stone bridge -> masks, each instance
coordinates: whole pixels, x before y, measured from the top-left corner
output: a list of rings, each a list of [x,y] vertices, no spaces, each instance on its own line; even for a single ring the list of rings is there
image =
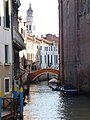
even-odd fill
[[[59,75],[59,70],[54,69],[50,68],[45,69],[37,70],[28,74],[28,82],[36,80],[37,78],[46,73],[50,73],[54,74]]]

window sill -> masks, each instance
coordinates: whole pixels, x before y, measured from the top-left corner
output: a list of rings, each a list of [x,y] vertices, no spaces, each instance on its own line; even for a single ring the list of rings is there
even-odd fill
[[[10,66],[12,64],[10,63],[4,63],[5,66]]]
[[[3,29],[9,31],[10,29],[11,28],[3,27]]]
[[[3,93],[6,95],[10,94],[10,91],[6,92]]]

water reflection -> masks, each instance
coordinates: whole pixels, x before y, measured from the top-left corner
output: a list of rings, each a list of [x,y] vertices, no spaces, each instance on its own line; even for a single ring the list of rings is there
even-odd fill
[[[90,98],[89,97],[81,96],[70,96],[66,97],[68,96],[64,97],[66,96],[62,97],[62,101],[60,102],[63,104],[59,104],[59,106],[58,107],[63,109],[59,109],[59,113],[62,113],[63,114],[63,118],[62,119],[65,120],[90,120],[90,113],[89,115],[90,111],[89,113],[90,109]],[[61,117],[59,118],[61,119]]]
[[[41,83],[36,85],[31,85],[30,90],[30,100],[29,104],[27,104],[24,108],[24,120],[90,120],[90,114],[89,116],[90,106],[90,98],[82,96],[62,96],[60,92],[56,92],[51,90],[48,86],[46,82]]]

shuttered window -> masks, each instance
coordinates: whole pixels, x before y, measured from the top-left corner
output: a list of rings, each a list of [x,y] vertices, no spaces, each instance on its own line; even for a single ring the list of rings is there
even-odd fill
[[[5,2],[4,7],[5,10],[3,11],[5,11],[4,16],[4,26],[8,28],[10,28],[10,24],[9,11],[9,0],[5,0],[4,4]]]
[[[8,63],[8,45],[5,45],[5,63]]]
[[[9,78],[5,78],[5,93],[8,93],[10,89],[10,79]]]

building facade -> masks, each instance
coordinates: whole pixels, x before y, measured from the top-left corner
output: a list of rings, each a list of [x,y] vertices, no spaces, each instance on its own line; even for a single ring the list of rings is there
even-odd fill
[[[90,49],[89,46],[90,42],[89,41],[90,37],[89,33],[90,29],[89,27],[90,13],[90,1],[88,0],[59,0],[59,6],[60,18],[59,20],[60,24],[60,28],[61,48],[61,57],[62,71],[64,79],[64,83],[70,83],[72,84],[81,90],[88,91],[89,93],[90,89],[90,81],[89,77],[90,71],[89,65],[90,67],[89,50]]]
[[[5,1],[7,0],[0,0],[0,91],[2,91],[3,95],[4,96],[5,96],[9,95],[11,90],[12,90],[12,41],[11,26],[11,1],[9,0]]]
[[[14,86],[18,88],[20,87],[18,86],[23,86],[23,82],[22,77],[24,77],[20,75],[24,73],[20,67],[20,61],[19,52],[23,50],[24,49],[25,49],[24,37],[22,35],[19,30],[19,25],[18,12],[19,10],[18,9],[20,6],[21,5],[20,0],[16,0],[12,2],[12,27],[13,33],[12,32],[13,43],[13,47],[12,45],[13,49],[13,82],[12,86],[14,91]]]
[[[14,88],[14,79],[18,72],[19,75],[20,66],[19,59],[19,51],[24,49],[25,47],[24,40],[18,31],[18,9],[20,6],[20,1],[18,0],[13,1],[11,0],[1,0],[0,3],[0,51],[3,51],[1,52],[0,53],[0,90],[2,91],[3,95],[3,96],[7,96],[11,94],[11,93]]]
[[[40,68],[40,41],[36,38],[34,37],[36,36],[32,36],[28,35],[26,41],[26,50],[27,56],[27,60],[30,61],[31,70],[41,69]]]
[[[77,58],[79,61],[78,68],[77,66],[78,74],[78,79],[80,84],[79,84],[80,86],[79,87],[85,91],[90,92],[90,76],[89,78],[90,74],[90,51],[89,53],[90,49],[90,33],[89,35],[90,31],[90,1],[88,0],[82,0],[84,1],[79,0],[78,2],[77,0],[77,11],[78,9],[77,14]]]
[[[59,58],[58,53],[58,43],[54,41],[52,41],[52,42],[45,39],[42,39],[40,46],[40,63],[41,69],[50,67],[55,69],[59,69],[59,59],[58,56]]]

